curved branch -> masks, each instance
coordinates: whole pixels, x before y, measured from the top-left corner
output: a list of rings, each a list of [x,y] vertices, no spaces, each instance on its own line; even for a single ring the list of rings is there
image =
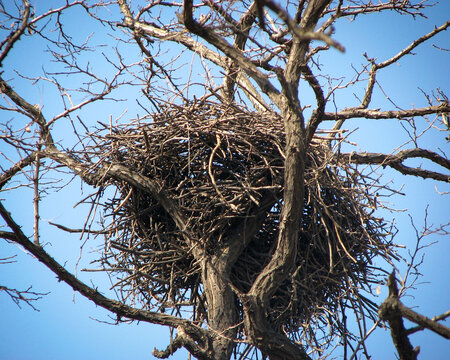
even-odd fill
[[[418,148],[403,150],[395,154],[371,153],[345,153],[337,155],[339,161],[343,161],[356,164],[379,165],[388,166],[406,175],[412,175],[421,177],[425,179],[432,179],[446,182],[450,182],[450,175],[447,175],[433,171],[409,167],[403,164],[406,159],[413,158],[422,158],[427,159],[449,170],[450,170],[450,160],[432,151]]]
[[[186,226],[186,222],[185,217],[179,207],[169,196],[163,189],[162,185],[155,180],[150,179],[124,166],[115,164],[110,164],[107,168],[101,167],[94,170],[89,164],[80,163],[68,155],[60,151],[53,145],[43,150],[44,155],[66,166],[72,170],[84,181],[88,184],[93,186],[97,186],[109,179],[115,179],[122,180],[134,186],[151,194],[161,205],[167,213],[171,216],[178,228],[183,234],[189,243],[195,242],[195,237],[190,233]],[[197,247],[192,251],[199,251]]]
[[[22,21],[18,28],[10,33],[10,34],[0,45],[0,50],[4,46],[3,50],[0,55],[0,66],[2,66],[2,63],[15,43],[18,41],[28,25],[28,21],[30,16],[30,5],[27,1],[23,1],[24,7]]]
[[[307,133],[306,135],[308,144],[310,142],[317,128],[323,119],[324,109],[325,111],[326,101],[323,92],[323,90],[319,83],[317,79],[312,72],[310,68],[306,64],[302,69],[305,79],[313,90],[315,94],[317,106],[313,113],[307,126]]]
[[[78,279],[63,267],[40,246],[36,245],[28,239],[22,231],[20,226],[14,221],[9,213],[0,201],[0,214],[16,236],[13,241],[21,245],[54,273],[55,273],[60,281],[63,281],[78,292],[99,306],[114,313],[119,317],[124,317],[135,320],[172,327],[178,327],[189,333],[190,336],[195,338],[195,341],[200,344],[208,344],[211,336],[207,330],[195,325],[188,320],[179,318],[171,315],[158,313],[134,308],[118,301],[106,297],[95,289],[90,287]],[[190,341],[190,346],[197,345],[197,351],[202,348],[197,344]]]
[[[410,53],[415,48],[419,45],[437,34],[442,31],[445,31],[450,25],[450,21],[447,21],[446,23],[436,28],[429,33],[425,35],[414,41],[408,46],[391,58],[383,62],[376,65],[378,69],[386,67],[392,64],[397,62],[401,58],[406,55]]]
[[[367,58],[367,54],[363,54],[372,64],[371,69],[369,73],[369,79],[365,94],[362,102],[360,108],[367,108],[371,100],[376,79],[376,75],[378,70],[386,67],[398,62],[404,55],[410,54],[412,50],[422,43],[429,39],[440,32],[446,30],[450,25],[450,21],[447,21],[446,23],[427,34],[414,41],[408,46],[395,55],[389,59],[381,63],[377,64],[374,59]]]

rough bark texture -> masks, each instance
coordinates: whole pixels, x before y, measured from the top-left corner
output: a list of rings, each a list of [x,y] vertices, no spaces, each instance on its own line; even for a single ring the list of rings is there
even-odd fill
[[[225,360],[230,359],[234,347],[234,343],[233,339],[235,339],[237,330],[236,326],[238,322],[238,313],[236,307],[236,297],[229,284],[229,276],[224,268],[224,262],[214,257],[211,259],[206,259],[203,265],[202,276],[202,281],[204,286],[208,311],[208,326],[214,336],[212,344],[214,356],[219,360]]]

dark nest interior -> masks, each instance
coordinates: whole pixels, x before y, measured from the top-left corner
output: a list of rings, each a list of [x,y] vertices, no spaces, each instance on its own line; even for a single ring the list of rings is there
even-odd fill
[[[233,230],[255,214],[264,206],[269,209],[260,229],[244,249],[233,268],[231,278],[236,289],[245,292],[269,260],[277,238],[280,212],[282,206],[284,133],[282,119],[276,113],[256,113],[237,106],[204,101],[161,107],[160,112],[126,125],[103,128],[94,135],[95,145],[88,151],[107,167],[111,164],[119,164],[160,183],[166,193],[177,205],[187,220],[187,228],[198,240],[195,246],[201,246],[209,255],[219,251],[232,239]],[[361,289],[370,290],[371,284],[379,282],[372,260],[374,256],[390,257],[390,235],[385,223],[373,216],[372,180],[347,164],[339,163],[326,138],[315,137],[307,155],[306,193],[301,225],[296,267],[291,275],[272,298],[269,318],[274,328],[287,333],[292,339],[316,346],[318,328],[343,335],[347,331],[341,317],[344,309],[363,309],[368,315],[376,309],[374,304],[361,293]],[[192,249],[171,217],[151,195],[123,181],[108,181],[103,187],[113,186],[115,195],[103,203],[105,218],[105,250],[100,263],[116,280],[114,286],[122,300],[132,302],[146,308],[190,317],[199,322],[205,321],[206,311],[199,266],[192,254]]]

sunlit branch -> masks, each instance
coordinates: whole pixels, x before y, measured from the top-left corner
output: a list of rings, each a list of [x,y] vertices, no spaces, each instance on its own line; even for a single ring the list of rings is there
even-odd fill
[[[433,114],[445,113],[450,112],[450,106],[447,102],[442,104],[423,108],[404,110],[395,110],[381,111],[376,109],[349,108],[335,113],[325,112],[323,116],[323,120],[342,120],[355,118],[376,119],[402,119],[404,118],[421,116]]]

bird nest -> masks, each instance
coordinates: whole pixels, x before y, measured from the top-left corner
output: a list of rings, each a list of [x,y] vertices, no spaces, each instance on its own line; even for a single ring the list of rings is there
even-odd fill
[[[248,291],[255,278],[269,261],[277,238],[282,200],[285,138],[282,119],[276,113],[254,113],[240,107],[203,101],[176,106],[172,104],[143,120],[97,132],[91,153],[100,158],[106,168],[112,164],[122,165],[160,184],[166,196],[174,202],[186,219],[186,228],[196,239],[195,246],[201,247],[206,255],[217,253],[233,239],[234,230],[245,221],[266,210],[257,231],[239,256],[231,271],[231,280],[235,288],[242,292]],[[345,307],[361,306],[370,312],[375,305],[357,291],[376,281],[371,261],[377,254],[389,259],[389,247],[384,222],[370,215],[370,208],[373,201],[366,177],[348,164],[338,164],[327,140],[315,138],[308,150],[305,180],[305,199],[298,244],[296,267],[272,298],[268,315],[273,327],[288,334],[297,340],[306,339],[314,321],[341,333],[346,332],[337,314]],[[193,255],[193,245],[187,241],[183,232],[159,202],[149,193],[122,180],[109,180],[104,185],[113,185],[116,193],[103,203],[105,214],[106,246],[101,261],[102,267],[116,277],[115,288],[124,300],[137,302],[144,308],[181,314],[183,310],[189,311],[195,321],[203,322],[207,311],[201,281],[200,267]]]

